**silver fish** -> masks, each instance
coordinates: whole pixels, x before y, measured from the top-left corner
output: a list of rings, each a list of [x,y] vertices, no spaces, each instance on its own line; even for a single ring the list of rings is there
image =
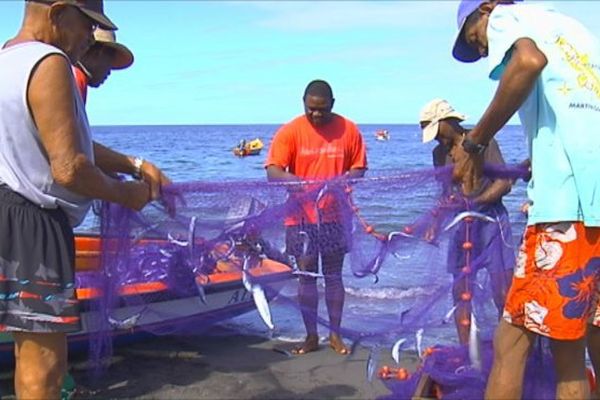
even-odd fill
[[[459,305],[454,305],[447,313],[444,318],[443,317],[442,323],[445,324],[449,323],[452,316],[455,312],[458,306]]]
[[[178,246],[182,247],[186,247],[188,246],[188,242],[174,238],[172,234],[169,231],[167,234],[167,238],[169,242]]]
[[[469,356],[471,363],[472,368],[476,370],[481,370],[481,360],[479,348],[479,341],[478,328],[476,323],[476,319],[473,312],[471,314],[471,323],[469,335],[469,341],[468,345],[469,351]]]
[[[372,382],[378,362],[379,362],[379,349],[380,348],[376,347],[371,350],[367,361],[366,370],[366,375],[368,382]]]
[[[423,359],[422,345],[422,341],[424,329],[422,328],[421,328],[416,331],[415,336],[416,341],[415,339],[416,350],[419,358]]]
[[[270,330],[273,330],[274,328],[268,303],[264,291],[260,285],[252,282],[249,276],[249,257],[244,255],[242,270],[242,282],[247,291],[251,293],[257,310],[263,321]]]
[[[372,266],[370,266],[369,270],[372,274],[376,275],[383,263],[383,261],[385,257],[385,253],[384,251],[382,255],[381,252],[375,259],[373,262]]]
[[[400,349],[402,345],[406,342],[406,338],[401,338],[393,345],[391,353],[392,353],[392,357],[396,363],[397,364],[401,363],[400,362]]]
[[[168,251],[163,249],[159,249],[159,253],[165,257],[170,258],[174,256]]]
[[[310,239],[308,233],[304,231],[299,231],[298,235],[302,237],[301,241],[302,245],[302,255],[305,256],[308,252],[309,245],[310,243]]]
[[[116,319],[110,316],[108,317],[108,321],[112,328],[117,329],[125,329],[125,330],[133,328],[137,323],[143,314],[144,310],[143,310],[135,314],[122,320]]]
[[[260,285],[254,284],[251,290],[252,295],[259,314],[265,324],[270,330],[274,329],[268,302],[265,295],[264,291]]]
[[[295,275],[299,275],[312,277],[319,278],[324,278],[324,275],[320,273],[306,271],[302,271],[302,270],[297,269],[292,272]]]
[[[488,222],[496,222],[496,220],[484,214],[478,212],[472,211],[465,211],[458,214],[444,229],[445,232],[449,230],[456,225],[461,221],[468,217],[475,218]]]
[[[401,261],[404,260],[410,259],[412,257],[409,255],[403,256],[401,255],[396,252],[391,252],[392,255],[397,259]]]
[[[321,200],[329,190],[327,183],[321,189],[317,195],[315,202],[315,204],[318,208],[318,205]]]
[[[226,252],[223,254],[215,254],[215,259],[218,261],[223,260],[227,260],[234,252],[236,247],[236,243],[233,237],[230,236],[225,242],[229,245]],[[225,243],[221,242],[219,243],[223,244]]]
[[[414,236],[401,231],[392,231],[394,232],[390,232],[387,237],[387,242],[391,242],[392,239],[396,236],[400,236],[410,238],[414,238]]]
[[[188,245],[190,260],[193,258],[194,254],[195,234],[197,217],[193,216],[190,221],[190,222],[188,230]]]
[[[244,256],[243,260],[242,271],[242,281],[243,285],[246,289],[248,292],[252,292],[252,286],[253,286],[250,281],[249,272],[249,258],[248,256]]]
[[[315,208],[317,220],[317,226],[321,226],[321,214],[319,208],[319,204],[321,200],[326,194],[329,190],[329,188],[327,184],[325,184],[321,189],[317,195],[316,199],[315,200]]]

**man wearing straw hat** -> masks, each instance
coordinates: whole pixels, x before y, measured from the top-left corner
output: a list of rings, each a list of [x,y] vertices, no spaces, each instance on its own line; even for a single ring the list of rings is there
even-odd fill
[[[116,42],[116,36],[114,31],[105,30],[101,28],[96,28],[94,35],[95,42],[74,67],[76,82],[83,99],[85,103],[87,99],[87,87],[90,86],[96,88],[103,84],[113,70],[125,69],[131,66],[134,60],[132,52],[125,45]]]
[[[23,22],[16,36],[6,42],[0,52],[0,222],[0,331],[12,333],[15,344],[15,391],[18,398],[39,399],[58,399],[67,365],[67,347],[66,334],[81,329],[81,317],[75,290],[74,260],[75,256],[73,227],[81,223],[90,207],[92,199],[105,200],[138,210],[160,196],[161,186],[170,182],[154,164],[141,162],[94,143],[83,103],[76,91],[71,66],[80,59],[94,42],[93,32],[97,26],[111,30],[117,28],[104,13],[102,0],[27,0]],[[140,180],[123,181],[110,177],[117,172],[140,176]]]
[[[459,341],[463,345],[468,344],[469,338],[471,314],[471,296],[474,278],[480,269],[486,269],[489,275],[492,297],[501,317],[507,292],[510,285],[515,259],[508,213],[501,199],[511,191],[511,181],[507,179],[485,179],[476,192],[471,193],[468,197],[471,203],[470,209],[494,218],[497,222],[473,221],[470,227],[477,237],[471,256],[475,263],[467,268],[467,254],[462,247],[467,230],[465,224],[461,224],[454,232],[450,241],[448,250],[447,269],[453,276],[454,280],[452,293],[455,307],[454,315]],[[457,162],[457,150],[468,131],[460,123],[466,120],[466,116],[456,111],[445,99],[433,99],[424,106],[420,114],[420,125],[422,129],[422,142],[427,143],[437,139],[439,145],[432,151],[434,167],[440,167]],[[496,141],[492,140],[484,153],[485,162],[491,165],[501,166],[505,164],[500,148]],[[454,188],[444,188],[444,197],[449,198]],[[428,235],[433,236],[437,234],[433,228]]]

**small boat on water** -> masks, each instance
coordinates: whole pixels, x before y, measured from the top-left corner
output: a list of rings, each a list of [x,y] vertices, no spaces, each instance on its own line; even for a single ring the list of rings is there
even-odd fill
[[[390,136],[388,130],[383,129],[382,130],[378,130],[375,134],[376,140],[381,141],[385,141],[389,140]]]
[[[239,145],[233,148],[233,154],[239,157],[242,157],[254,155],[259,155],[264,146],[263,142],[258,138],[255,139],[248,142],[244,140],[241,141]]]
[[[264,292],[267,300],[272,299],[283,287],[292,276],[292,269],[285,264],[263,257],[254,257],[247,266],[239,257],[231,256],[219,258],[211,273],[195,275],[195,283],[202,295],[177,296],[171,292],[167,281],[150,281],[123,285],[119,291],[120,301],[118,306],[111,311],[111,318],[118,323],[110,322],[112,329],[110,333],[116,343],[127,343],[171,327],[181,325],[203,328],[220,321],[234,317],[255,309],[255,299],[247,288],[249,279],[265,288]],[[97,288],[89,287],[82,283],[86,281],[85,276],[99,270],[101,242],[99,236],[76,236],[76,256],[77,296],[81,305],[82,330],[68,335],[69,352],[87,351],[90,336],[98,329],[98,319],[91,307],[91,302],[101,296]],[[11,334],[0,332],[0,365],[14,361],[14,345]],[[233,254],[224,243],[213,250],[222,254]],[[126,301],[128,297],[134,298],[143,296],[145,304],[141,305]],[[134,323],[121,323],[133,320],[132,316],[136,317]]]

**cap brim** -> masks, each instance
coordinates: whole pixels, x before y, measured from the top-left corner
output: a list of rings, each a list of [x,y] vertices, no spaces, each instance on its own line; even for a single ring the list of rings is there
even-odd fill
[[[423,143],[427,143],[435,139],[438,133],[439,120],[434,122],[432,122],[422,129],[422,141]]]
[[[453,118],[457,119],[461,121],[464,121],[468,118],[463,114],[459,113],[455,111],[454,111],[444,115],[444,117],[439,119],[441,120],[439,121],[451,118]]]
[[[481,57],[478,51],[467,44],[464,40],[463,36],[464,22],[459,30],[456,38],[454,42],[452,53],[453,57],[459,61],[467,63],[478,61]]]
[[[111,42],[97,41],[96,43],[100,44],[104,46],[109,47],[115,50],[115,51],[111,67],[113,69],[123,69],[127,68],[132,65],[134,61],[134,57],[132,52],[125,46],[119,43]]]
[[[95,21],[98,25],[100,27],[107,30],[117,30],[118,28],[107,16],[101,13],[87,9],[77,5],[80,10],[90,18]]]

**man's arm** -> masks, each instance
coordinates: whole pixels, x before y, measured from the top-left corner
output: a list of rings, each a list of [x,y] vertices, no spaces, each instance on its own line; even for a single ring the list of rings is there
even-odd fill
[[[509,179],[495,179],[481,194],[473,199],[475,203],[482,204],[492,204],[500,201],[502,197],[510,192],[512,187],[513,181]],[[498,144],[495,139],[491,139],[487,148],[484,154],[484,160],[487,164],[499,166],[504,166],[505,162]]]
[[[366,168],[352,168],[343,175],[347,178],[353,179],[356,178],[360,178],[364,177],[366,170]]]
[[[499,179],[494,181],[484,190],[482,194],[473,199],[474,202],[478,204],[492,204],[500,200],[504,195],[508,194],[511,190],[512,185],[510,180],[503,179]]]
[[[281,167],[277,165],[268,165],[267,168],[267,177],[269,181],[288,181],[297,182],[302,180],[295,175],[287,171]]]
[[[134,158],[115,151],[97,142],[94,142],[94,148],[95,164],[104,172],[109,175],[117,173],[124,173],[130,175],[135,174],[136,170],[134,163]],[[144,160],[141,166],[141,179],[150,185],[152,199],[158,199],[160,195],[161,186],[170,184],[171,182],[162,171],[149,161]]]
[[[465,138],[477,144],[487,144],[508,121],[526,100],[534,86],[536,81],[547,64],[547,58],[537,47],[531,39],[525,38],[519,40],[513,45],[511,58],[503,74],[493,99],[481,119]],[[478,185],[483,173],[483,157],[478,154],[470,154],[459,163],[455,164],[453,176],[456,181],[462,182],[465,194],[472,192]]]
[[[77,131],[80,127],[75,112],[75,91],[70,63],[61,55],[50,55],[41,61],[33,73],[27,91],[27,98],[33,119],[39,132],[42,143],[48,157],[52,175],[55,182],[75,193],[88,197],[115,202],[134,209],[140,209],[151,199],[148,184],[140,182],[123,182],[110,178],[91,162],[82,150]]]
[[[498,88],[492,101],[478,123],[466,136],[475,143],[487,144],[491,139],[508,121],[516,112],[525,101],[533,88],[536,81],[548,62],[546,57],[531,39],[525,38],[518,40],[513,46],[510,60],[500,80]]]

